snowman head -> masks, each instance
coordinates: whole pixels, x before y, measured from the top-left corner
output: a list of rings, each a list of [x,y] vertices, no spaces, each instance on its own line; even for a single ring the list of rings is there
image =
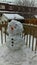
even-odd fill
[[[17,34],[15,35],[20,34],[21,34],[23,30],[23,26],[21,22],[14,20],[12,20],[8,25],[8,32],[11,34]]]

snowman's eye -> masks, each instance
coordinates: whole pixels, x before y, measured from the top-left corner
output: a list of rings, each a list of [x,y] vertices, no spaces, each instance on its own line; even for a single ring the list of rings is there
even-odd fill
[[[19,25],[15,24],[15,28],[17,28],[17,26]]]
[[[16,24],[15,24],[16,26],[18,25]]]
[[[16,29],[16,26],[15,27]]]
[[[10,24],[9,26],[11,26]]]

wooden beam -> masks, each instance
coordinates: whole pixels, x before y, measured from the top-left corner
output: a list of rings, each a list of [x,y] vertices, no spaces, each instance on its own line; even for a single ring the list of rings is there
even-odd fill
[[[0,13],[14,13],[12,12],[15,11],[15,13],[18,12],[20,13],[21,12],[25,14],[27,14],[30,15],[28,14],[33,15],[37,15],[37,7],[30,7],[17,5],[13,4],[15,5],[7,3],[6,3],[0,3]],[[2,12],[2,11],[3,11],[4,12]]]

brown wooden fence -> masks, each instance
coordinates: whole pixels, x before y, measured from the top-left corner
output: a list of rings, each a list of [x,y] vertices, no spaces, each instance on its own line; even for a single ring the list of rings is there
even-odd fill
[[[36,38],[35,48],[35,52],[37,48],[37,19],[27,19],[25,20],[24,21],[23,25],[24,29],[23,34],[24,32],[24,37],[27,35],[26,45],[27,47],[28,41],[28,35],[30,35],[29,38],[29,47],[30,49],[30,45],[31,35],[33,36],[32,43],[32,52],[33,50],[34,42],[34,38]],[[24,39],[25,39],[26,38],[24,38]]]
[[[28,35],[30,35],[29,37],[29,47],[30,49],[30,45],[31,35],[33,36],[32,45],[32,51],[33,51],[34,39],[35,38],[36,38],[36,42],[35,45],[36,43],[35,47],[35,51],[36,51],[37,45],[37,19],[26,19],[28,20],[24,20],[23,25],[24,29],[23,34],[24,32],[24,38],[26,34],[27,36],[27,40],[25,41],[28,41]],[[6,32],[8,23],[5,22],[5,23],[0,24],[1,36],[1,42],[3,43],[2,31],[2,27],[6,28],[5,29],[5,43],[6,41]],[[26,42],[26,47],[28,43],[28,42]]]

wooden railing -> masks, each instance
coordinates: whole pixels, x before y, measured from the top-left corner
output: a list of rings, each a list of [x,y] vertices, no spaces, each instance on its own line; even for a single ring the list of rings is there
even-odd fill
[[[23,25],[24,29],[23,34],[24,32],[24,40],[26,35],[27,35],[26,44],[27,47],[28,43],[28,34],[29,36],[29,47],[30,49],[30,44],[31,36],[33,36],[32,43],[32,52],[33,50],[34,42],[34,38],[36,38],[35,48],[35,52],[36,52],[37,44],[37,19],[28,19],[24,21]]]
[[[27,35],[26,43],[26,47],[28,43],[28,35],[30,35],[29,38],[29,47],[30,49],[30,45],[31,35],[33,36],[32,43],[32,52],[33,50],[34,42],[34,38],[36,38],[35,48],[35,52],[36,52],[37,44],[37,19],[27,19],[29,20],[25,20],[23,24],[22,22],[24,29],[23,33],[24,35],[24,40],[26,35]],[[5,29],[5,43],[6,41],[6,32],[8,23],[5,22],[5,23],[0,24],[1,36],[1,42],[3,43],[2,31],[2,27],[6,28]]]
[[[32,18],[30,19],[26,19],[25,18],[24,23],[31,24],[37,25],[37,19],[35,18],[36,19]]]
[[[6,41],[6,32],[8,24],[6,21],[5,23],[1,23],[0,25],[1,37],[1,43],[3,43],[3,34],[2,31],[3,33],[2,28],[6,29],[5,30],[5,43]]]
[[[0,4],[0,11],[4,11],[2,12],[6,11],[10,11],[11,13],[11,11],[22,12],[25,14],[35,14],[36,16],[37,12],[37,7],[30,7],[24,6],[13,4],[8,3],[4,2],[6,3],[3,2],[1,3]]]

